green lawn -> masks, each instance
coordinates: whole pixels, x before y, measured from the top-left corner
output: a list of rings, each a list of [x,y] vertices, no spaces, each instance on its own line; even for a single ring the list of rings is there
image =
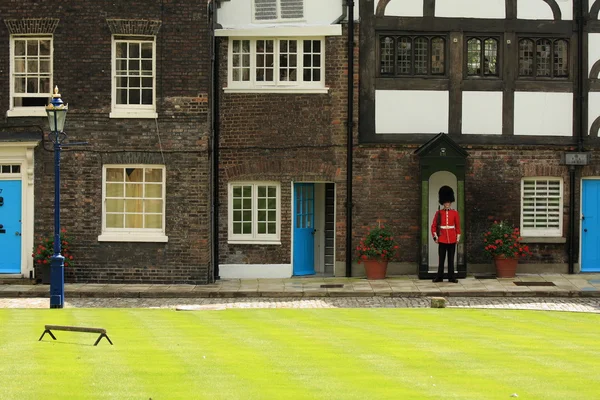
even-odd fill
[[[62,399],[85,398],[146,399],[422,399],[509,399],[514,392],[521,399],[600,399],[600,315],[558,312],[442,309],[279,309],[179,312],[171,310],[143,309],[77,309],[47,310],[1,309],[0,314],[0,399]],[[38,343],[44,324],[104,327],[115,345],[111,346],[104,338],[95,348],[96,334],[56,332],[57,342],[47,335]]]

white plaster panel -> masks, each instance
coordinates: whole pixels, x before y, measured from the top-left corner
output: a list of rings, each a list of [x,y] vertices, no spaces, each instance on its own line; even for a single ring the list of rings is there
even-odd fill
[[[221,279],[248,279],[271,278],[290,278],[293,274],[291,264],[221,264],[219,267],[219,275]]]
[[[514,135],[572,136],[573,130],[573,93],[524,92],[515,92],[515,108]]]
[[[542,0],[519,0],[517,3],[517,19],[528,19],[549,20],[553,20],[554,18],[552,11],[549,5]]]
[[[561,10],[562,18],[562,20],[573,20],[573,0],[556,0]]]
[[[270,21],[260,22],[254,22],[253,17],[253,0],[229,0],[231,1],[221,2],[221,6],[217,12],[217,19],[224,29],[244,29],[256,27],[277,26],[300,26],[329,25],[342,15],[344,2],[341,0],[304,0],[304,7],[305,17],[303,21],[283,22],[274,22]],[[357,8],[355,8],[355,17],[358,18]]]
[[[505,0],[437,0],[435,7],[435,17],[451,17],[474,18],[480,18],[505,19]]]
[[[589,33],[588,36],[588,75],[591,71],[592,67],[600,58],[600,33]]]
[[[600,117],[600,92],[590,92],[588,99],[588,135],[592,125],[597,118]]]
[[[462,112],[462,134],[502,134],[502,114],[503,96],[502,92],[463,91]]]
[[[423,0],[391,0],[388,4],[385,11],[385,15],[388,16],[417,17],[423,17]],[[376,6],[375,9],[376,12]]]
[[[449,91],[417,91],[395,90],[377,90],[375,98],[376,116],[376,133],[381,134],[406,133],[436,133],[448,131],[449,102]]]

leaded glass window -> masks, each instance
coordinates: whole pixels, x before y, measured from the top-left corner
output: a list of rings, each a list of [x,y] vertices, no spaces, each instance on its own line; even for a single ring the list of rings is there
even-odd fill
[[[232,40],[232,81],[250,81],[250,40]]]
[[[469,37],[467,40],[467,53],[466,68],[468,76],[491,77],[499,76],[499,38]]]
[[[569,42],[565,39],[541,38],[524,38],[519,40],[519,76],[533,79],[538,78],[569,78]]]
[[[438,36],[427,36],[423,35],[415,36],[404,35],[394,36],[387,35],[380,38],[379,45],[380,45],[379,52],[380,74],[383,76],[436,76],[445,75],[446,47],[446,38]]]

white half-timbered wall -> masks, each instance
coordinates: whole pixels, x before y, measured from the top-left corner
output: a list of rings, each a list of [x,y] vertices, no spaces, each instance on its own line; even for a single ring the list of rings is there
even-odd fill
[[[375,133],[380,134],[412,134],[448,132],[449,99],[447,91],[417,90],[376,90],[375,101]],[[517,92],[515,94],[514,111],[514,135],[572,136],[573,132],[573,94],[560,92]],[[503,94],[499,91],[463,91],[462,96],[462,134],[479,134],[498,135],[502,134],[502,120]],[[501,19],[506,18],[506,7],[505,0],[435,0],[435,17],[456,18]],[[543,0],[517,0],[517,18],[532,20],[554,20],[554,15],[550,5]],[[385,10],[384,16],[413,17],[423,17],[424,0],[389,0]],[[590,34],[589,47],[589,69],[600,57],[600,34]],[[590,93],[590,104],[589,127],[600,115],[600,93]],[[562,20],[573,20],[573,0],[555,0],[560,8]],[[380,0],[375,0],[375,13]],[[447,48],[452,51],[451,44]]]

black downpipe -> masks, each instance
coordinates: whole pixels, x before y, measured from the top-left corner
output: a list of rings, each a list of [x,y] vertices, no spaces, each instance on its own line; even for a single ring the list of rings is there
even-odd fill
[[[347,127],[347,180],[346,185],[347,189],[346,210],[346,277],[352,277],[352,217],[353,199],[352,192],[353,170],[353,119],[354,109],[353,105],[354,93],[354,0],[347,0],[348,14],[348,94]]]
[[[584,25],[585,21],[584,4],[580,1],[577,8],[577,14],[576,18],[577,24],[577,101],[577,152],[583,152],[584,128],[583,120],[584,116],[584,109],[583,111],[585,97],[584,90],[584,68],[583,61],[584,49],[583,45],[584,37]],[[575,246],[576,217],[575,212],[575,206],[576,166],[569,166],[569,173],[570,194],[569,217],[569,224],[568,265],[568,274],[574,274]]]
[[[211,158],[212,194],[211,220],[212,224],[211,233],[212,242],[211,253],[211,260],[213,268],[213,281],[220,280],[219,271],[219,62],[218,41],[215,35],[215,30],[217,23],[217,6],[214,0],[209,3],[209,10],[211,47],[210,96],[211,139],[210,154]]]

